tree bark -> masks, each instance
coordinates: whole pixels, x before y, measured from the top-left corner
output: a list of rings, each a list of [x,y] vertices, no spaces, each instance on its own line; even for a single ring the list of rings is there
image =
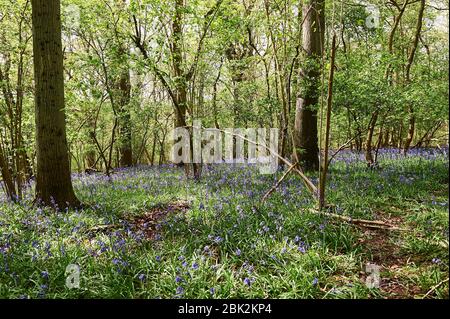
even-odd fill
[[[128,65],[125,65],[121,72],[119,82],[119,103],[120,123],[119,127],[120,141],[119,151],[120,155],[119,163],[121,167],[131,167],[133,164],[132,139],[132,125],[130,109],[131,95],[131,80],[130,71]],[[128,42],[123,43],[119,39],[118,33],[116,30],[116,36],[120,46],[119,49],[119,57],[121,58],[129,54],[129,49]],[[123,0],[119,5],[122,10],[126,10],[127,1]]]
[[[15,201],[17,198],[17,196],[12,176],[10,171],[9,170],[7,161],[3,153],[3,150],[1,144],[0,146],[0,171],[6,194],[10,200]]]
[[[371,167],[375,164],[375,162],[372,151],[372,141],[375,130],[376,124],[378,120],[379,114],[379,110],[377,109],[372,113],[372,117],[370,123],[369,121],[368,134],[367,132],[365,155],[366,161],[368,166]]]
[[[133,164],[132,139],[132,127],[130,110],[131,90],[131,85],[130,74],[128,68],[122,71],[123,72],[120,78],[119,85],[119,107],[120,127],[119,131],[120,135],[120,145],[119,149],[120,157],[120,167],[131,167]]]
[[[325,15],[324,8],[324,0],[308,0],[304,2],[303,13],[304,17],[303,20],[302,45],[305,58],[300,74],[300,90],[297,102],[294,130],[294,156],[304,170],[318,170],[319,166],[319,160],[318,156],[319,152],[318,141],[317,114],[318,114],[317,107],[319,101],[321,66],[321,58],[323,54],[324,46]]]
[[[56,0],[51,1],[45,0],[32,0],[33,49],[34,53],[35,93],[35,112],[37,156],[36,195],[39,203],[61,207],[76,206],[80,204],[75,195],[72,184],[66,133],[64,94],[63,55],[62,51],[60,1]]]
[[[406,67],[406,85],[409,85],[411,81],[411,67],[412,67],[420,38],[423,21],[423,17],[425,8],[425,0],[421,0],[420,5],[416,27],[415,35],[411,50],[408,59]],[[408,112],[409,116],[408,133],[404,146],[404,154],[406,155],[414,138],[416,121],[414,112],[414,108],[412,104],[409,104],[408,108]]]

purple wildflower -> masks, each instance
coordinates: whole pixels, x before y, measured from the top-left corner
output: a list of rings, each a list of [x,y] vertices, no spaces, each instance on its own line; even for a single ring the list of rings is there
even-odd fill
[[[180,286],[178,288],[177,286],[176,293],[178,295],[182,295],[184,292],[184,288]]]
[[[442,261],[438,258],[433,258],[432,261],[432,263],[436,264],[440,264],[441,262]]]
[[[48,280],[49,277],[49,273],[47,271],[43,271],[42,270],[41,275],[44,279]]]

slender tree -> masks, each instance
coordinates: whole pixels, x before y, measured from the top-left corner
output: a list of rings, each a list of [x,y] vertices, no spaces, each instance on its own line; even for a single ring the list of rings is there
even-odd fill
[[[129,167],[133,165],[132,140],[132,126],[130,110],[131,90],[130,70],[126,67],[122,72],[118,85],[119,90],[120,94],[119,99],[120,127],[120,136],[121,140],[120,145],[120,166],[125,167]],[[123,48],[120,48],[119,52],[123,53],[124,52]]]
[[[57,204],[59,208],[79,205],[79,201],[75,196],[71,180],[70,167],[66,134],[64,95],[63,56],[62,50],[60,0],[32,0],[33,49],[34,53],[35,93],[35,113],[37,160],[36,183],[36,196],[43,204]]]
[[[420,0],[420,8],[419,8],[415,34],[413,43],[409,52],[408,60],[406,65],[405,78],[406,85],[411,85],[411,68],[414,62],[415,57],[421,35],[424,14],[426,2],[425,0]],[[409,119],[408,128],[408,135],[405,141],[404,148],[404,154],[407,154],[413,140],[415,132],[416,123],[416,119],[413,105],[411,102],[408,106]]]
[[[130,111],[131,93],[131,79],[129,66],[125,65],[121,71],[120,78],[118,82],[119,100],[119,114],[120,112],[119,130],[121,142],[120,143],[120,166],[125,167],[129,167],[133,165],[132,138],[132,124]],[[116,38],[119,45],[118,52],[119,58],[126,60],[126,55],[129,54],[130,50],[128,41],[123,41],[120,37],[118,30],[115,30]],[[128,1],[124,0],[118,4],[120,9],[125,11]]]

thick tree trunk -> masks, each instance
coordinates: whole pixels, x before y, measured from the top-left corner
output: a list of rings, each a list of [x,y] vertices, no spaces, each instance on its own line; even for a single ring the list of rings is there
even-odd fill
[[[36,192],[37,200],[44,204],[57,204],[59,208],[70,206],[78,206],[79,202],[74,193],[71,178],[70,166],[66,134],[64,94],[63,57],[62,49],[60,4],[60,0],[32,0],[33,47],[34,55],[35,87],[35,110],[37,157],[36,184]]]
[[[300,90],[297,104],[294,131],[294,156],[305,170],[317,170],[319,167],[319,157],[317,118],[317,108],[319,100],[321,66],[321,59],[323,52],[325,23],[324,0],[308,0],[304,2],[303,13],[304,17],[303,30],[303,39],[302,44],[305,55],[305,59],[300,74]]]

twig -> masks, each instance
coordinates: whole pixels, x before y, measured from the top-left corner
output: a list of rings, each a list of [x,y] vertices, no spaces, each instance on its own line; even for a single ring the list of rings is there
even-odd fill
[[[267,199],[281,184],[295,167],[298,164],[296,163],[292,165],[278,181],[264,196],[262,199],[263,204]]]
[[[431,288],[422,298],[423,299],[425,299],[427,297],[439,287],[443,284],[449,281],[449,278],[447,278]]]
[[[362,133],[358,133],[346,142],[339,147],[330,157],[328,163],[329,167],[331,164],[331,163],[336,156],[343,150],[348,147],[349,143],[350,144],[356,139],[362,135]]]

